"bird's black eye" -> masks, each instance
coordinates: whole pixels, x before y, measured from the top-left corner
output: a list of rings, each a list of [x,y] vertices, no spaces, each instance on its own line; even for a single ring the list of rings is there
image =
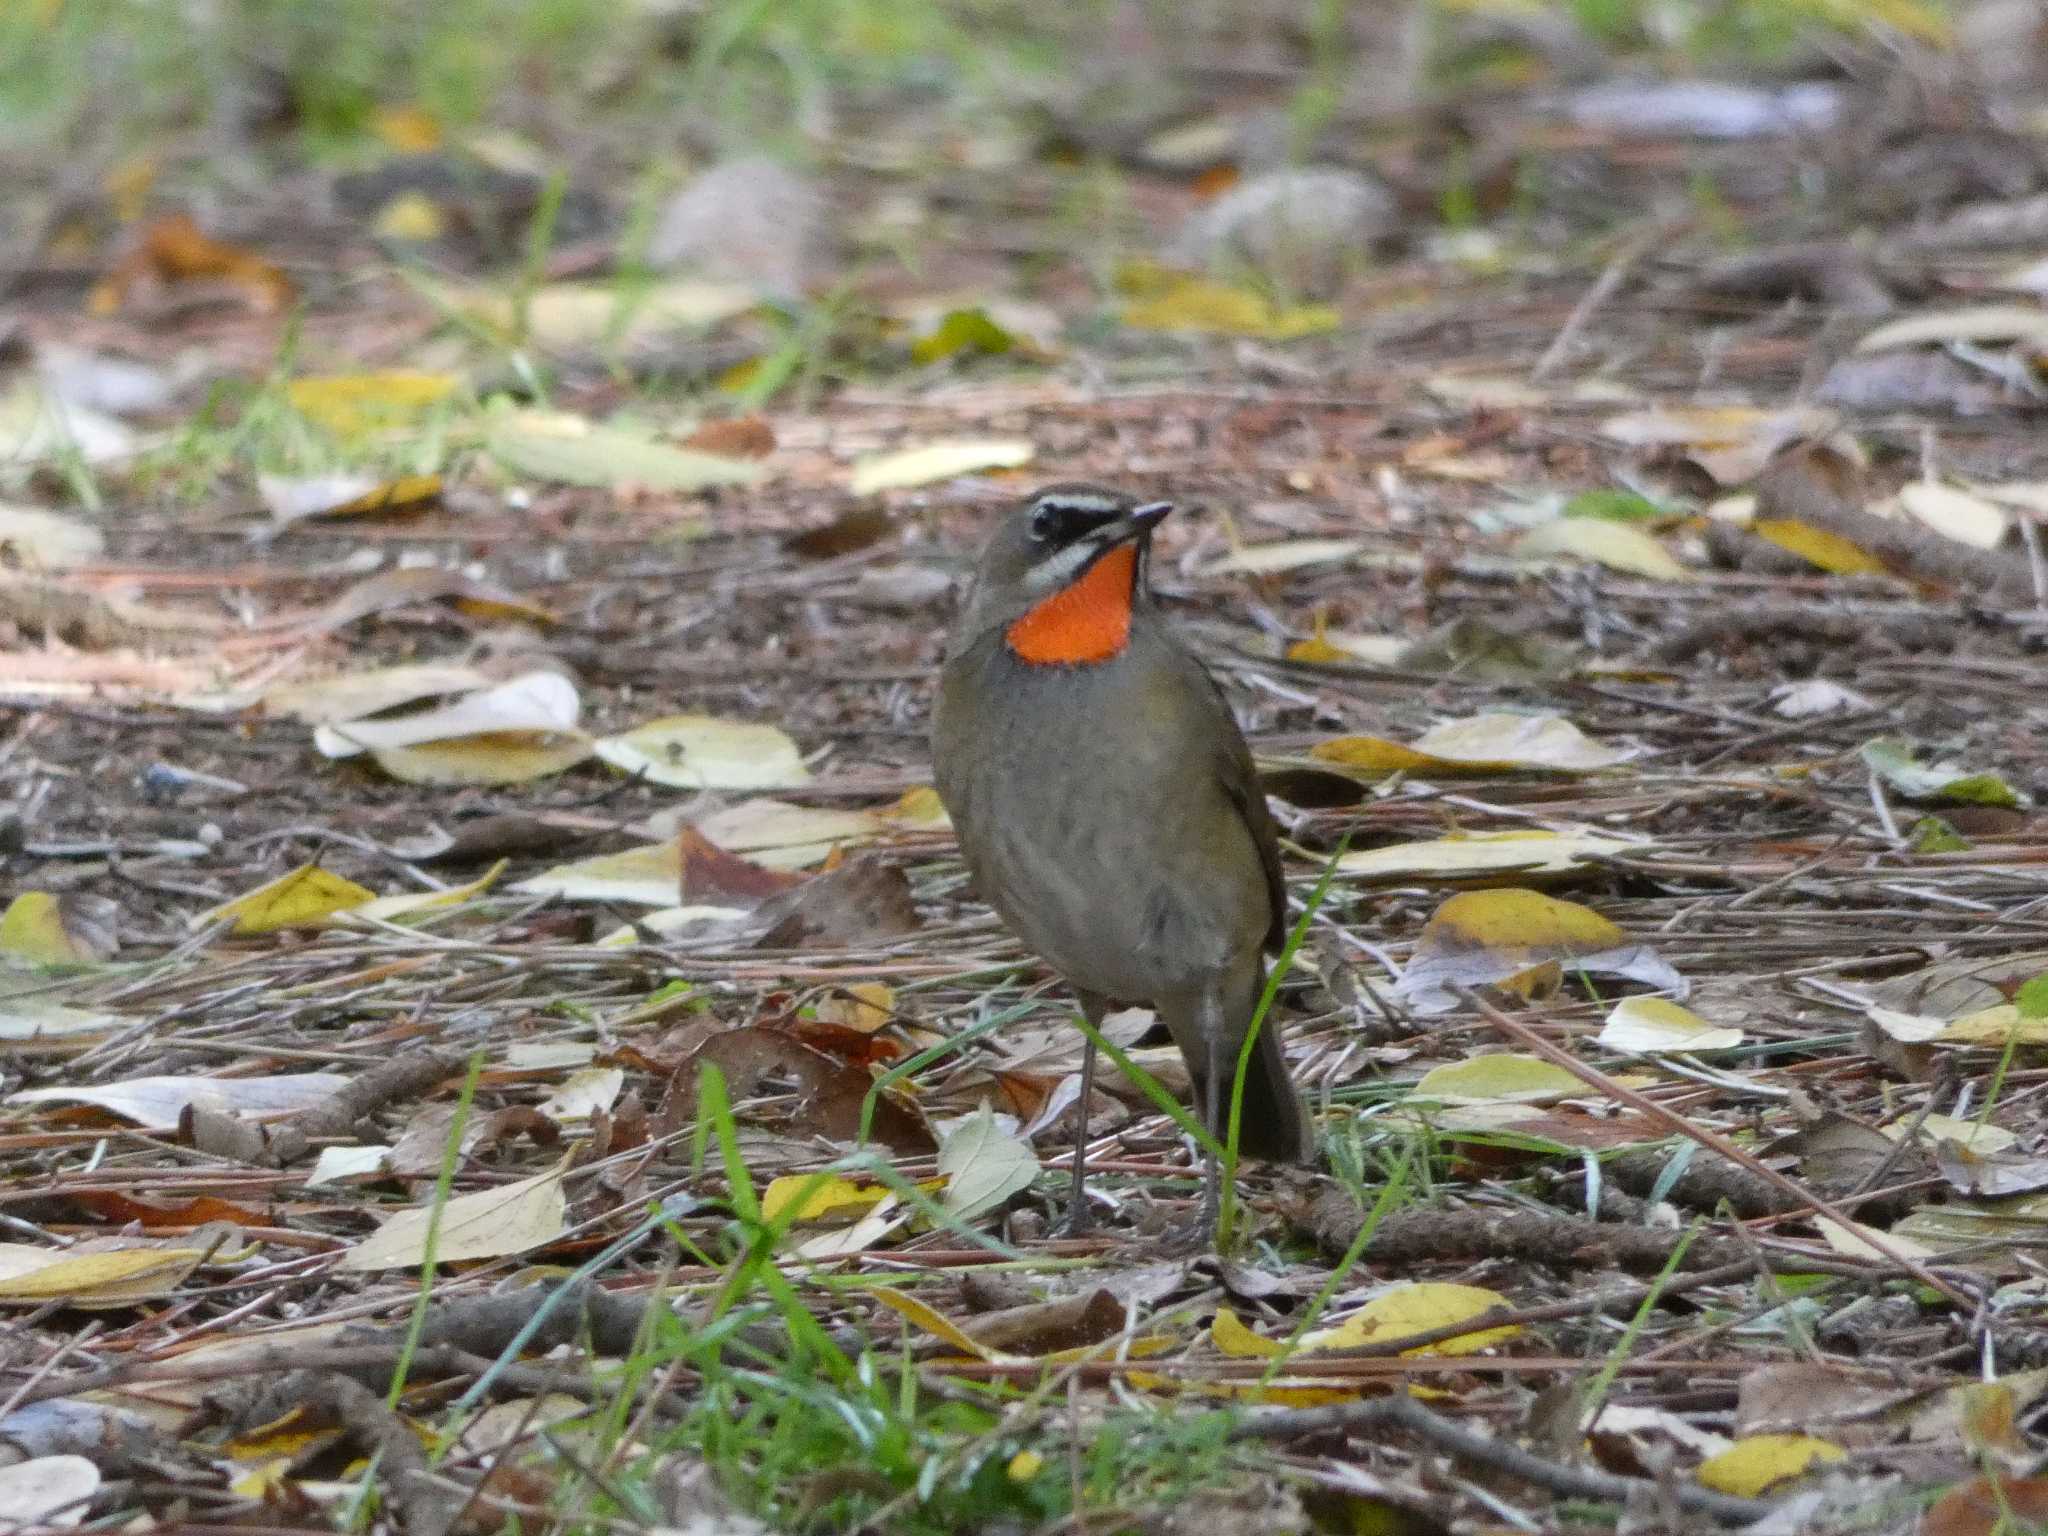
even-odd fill
[[[1048,506],[1040,506],[1032,514],[1029,525],[1031,537],[1036,541],[1045,542],[1053,536],[1059,526],[1059,515],[1055,508]]]

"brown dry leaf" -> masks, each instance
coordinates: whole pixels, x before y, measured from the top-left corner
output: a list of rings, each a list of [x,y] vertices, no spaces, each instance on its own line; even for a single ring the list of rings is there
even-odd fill
[[[770,924],[756,947],[771,949],[862,945],[915,933],[921,923],[904,870],[873,854],[860,854],[807,880],[803,885],[763,904],[756,914]]]
[[[758,459],[767,457],[776,448],[776,437],[770,425],[759,417],[752,416],[706,422],[681,441],[683,447],[719,457],[731,459]]]
[[[750,908],[803,882],[801,876],[749,861],[715,844],[696,827],[685,827],[679,835],[679,890],[682,903],[741,908]]]
[[[804,558],[820,560],[837,558],[875,546],[897,531],[896,519],[885,509],[878,506],[860,506],[842,513],[823,525],[792,536],[785,541],[784,548]]]
[[[220,280],[239,292],[250,309],[263,313],[279,312],[295,301],[295,289],[281,269],[244,248],[217,241],[204,234],[190,215],[176,214],[158,219],[144,231],[139,247],[94,288],[87,305],[94,314],[108,315],[123,307],[137,283],[147,277],[168,284],[210,279]]]
[[[1925,1510],[1918,1528],[1918,1536],[1995,1536],[2048,1522],[2048,1477],[2001,1477],[1995,1480],[1980,1476],[1954,1488]]]

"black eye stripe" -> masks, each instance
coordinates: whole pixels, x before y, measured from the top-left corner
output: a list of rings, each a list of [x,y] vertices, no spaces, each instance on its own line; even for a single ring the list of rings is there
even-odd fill
[[[1104,501],[1072,501],[1042,500],[1033,507],[1030,526],[1033,537],[1040,540],[1062,544],[1070,543],[1113,521],[1122,514],[1124,507]]]

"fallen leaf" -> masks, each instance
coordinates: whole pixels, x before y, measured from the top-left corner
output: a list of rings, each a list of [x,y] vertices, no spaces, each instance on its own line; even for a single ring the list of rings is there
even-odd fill
[[[529,1179],[452,1198],[442,1207],[433,1251],[438,1264],[525,1254],[554,1240],[566,1229],[566,1202],[562,1186],[566,1162]],[[434,1218],[432,1206],[405,1209],[388,1218],[378,1230],[341,1257],[340,1270],[358,1272],[417,1266],[425,1261]]]
[[[427,602],[452,599],[455,609],[475,617],[547,625],[555,622],[553,614],[514,595],[442,566],[403,568],[379,573],[351,586],[298,626],[316,633],[329,633],[374,615]]]
[[[1700,1484],[1720,1492],[1741,1497],[1757,1498],[1779,1483],[1805,1474],[1816,1466],[1843,1460],[1847,1452],[1831,1442],[1802,1434],[1767,1434],[1739,1438],[1729,1449],[1701,1462],[1694,1472]]]
[[[93,561],[103,552],[104,538],[98,528],[80,519],[37,508],[0,502],[0,567],[32,571],[50,571],[67,569]],[[10,456],[0,451],[0,463]]]
[[[1535,829],[1453,834],[1437,839],[1345,853],[1337,862],[1338,874],[1366,880],[1404,880],[1416,877],[1455,880],[1504,875],[1562,874],[1586,866],[1587,860],[1623,851],[1636,846],[1582,827],[1561,831]]]
[[[375,668],[273,687],[262,694],[262,706],[272,714],[294,717],[311,726],[362,719],[433,697],[469,692],[490,686],[492,678],[476,668],[461,664],[429,663]]]
[[[104,1248],[82,1244],[69,1250],[53,1251],[22,1244],[0,1244],[0,1305],[37,1306],[53,1304],[84,1309],[118,1308],[173,1294],[207,1254],[206,1246],[191,1246],[188,1240],[175,1247],[144,1240],[127,1240],[135,1245]]]
[[[1777,450],[1794,441],[1825,436],[1835,429],[1841,419],[1835,412],[1807,407],[1767,410],[1744,406],[1694,407],[1664,406],[1617,416],[1602,423],[1601,432],[1611,440],[1636,447],[1681,449],[1721,486],[1740,486],[1754,480]]]
[[[537,669],[453,698],[435,707],[379,718],[361,718],[320,724],[314,735],[315,748],[330,759],[342,759],[380,748],[402,747],[497,732],[572,733],[580,716],[580,700],[575,683],[554,669]]]
[[[1432,1069],[1414,1084],[1410,1097],[1459,1106],[1490,1104],[1551,1104],[1565,1098],[1581,1097],[1591,1091],[1581,1079],[1559,1066],[1537,1057],[1504,1052],[1483,1054]]]
[[[939,1144],[937,1171],[948,1180],[942,1206],[962,1222],[996,1207],[1031,1185],[1040,1170],[1039,1158],[1026,1142],[1001,1130],[985,1102],[978,1111],[955,1127]]]
[[[451,909],[462,905],[487,891],[497,880],[509,863],[508,859],[500,859],[479,878],[460,886],[382,896],[340,912],[334,920],[337,926],[363,925],[369,922],[396,922],[419,913]]]
[[[576,732],[501,731],[374,749],[369,756],[386,775],[403,783],[437,786],[505,786],[525,783],[560,773],[585,761],[593,752],[589,739]]]
[[[1588,772],[1629,760],[1635,753],[1594,742],[1563,717],[1496,712],[1441,723],[1409,746],[1362,736],[1332,738],[1309,749],[1312,760],[1383,777],[1396,772],[1448,775],[1477,775],[1523,771]]]
[[[41,891],[25,891],[15,898],[0,917],[0,954],[40,966],[91,966],[110,958],[118,946],[114,925],[118,910],[109,899],[74,891],[58,895]]]
[[[0,996],[0,1041],[16,1052],[68,1039],[81,1045],[125,1026],[132,1021],[121,1015],[95,1010],[69,1007],[40,996],[12,997]]]
[[[33,1457],[0,1468],[0,1509],[5,1509],[10,1529],[51,1528],[76,1528],[89,1514],[103,1479],[95,1463],[83,1456],[68,1453]]]
[[[858,1185],[844,1177],[815,1174],[782,1175],[771,1181],[761,1195],[761,1212],[764,1222],[792,1225],[871,1210],[892,1193],[885,1185]]]
[[[1324,1351],[1376,1344],[1474,1319],[1494,1309],[1510,1309],[1508,1298],[1485,1288],[1446,1282],[1420,1282],[1396,1286],[1371,1299],[1363,1307],[1332,1327],[1311,1331],[1300,1341],[1305,1349]],[[1401,1352],[1403,1357],[1468,1355],[1482,1352],[1521,1334],[1519,1324],[1487,1328]]]
[[[455,393],[462,383],[457,375],[403,370],[307,376],[292,380],[285,389],[290,404],[303,416],[342,438],[354,438],[373,432],[409,426]]]
[[[2048,1477],[1977,1477],[1952,1488],[1923,1512],[1916,1536],[2007,1536],[2048,1523]]]
[[[1462,893],[1449,898],[1433,913],[1395,990],[1417,1013],[1445,1013],[1459,1006],[1453,986],[1477,987],[1503,982],[1545,965],[1559,966],[1565,975],[1580,973],[1620,976],[1682,997],[1687,987],[1682,977],[1650,947],[1630,942],[1617,926],[1591,909],[1524,889],[1513,887]]]
[[[532,411],[503,411],[493,422],[486,443],[492,458],[510,474],[556,483],[607,489],[629,487],[657,491],[686,492],[754,483],[765,475],[761,465],[742,459],[722,457],[662,443],[620,428],[598,426],[578,417]]]
[[[1864,744],[1859,754],[1864,762],[1888,787],[1906,799],[1921,802],[2018,807],[2027,803],[2001,779],[1990,773],[1973,772],[1947,764],[1926,765],[1918,761],[1910,744],[1895,738],[1877,738]]]
[[[560,1124],[587,1122],[594,1114],[610,1110],[624,1087],[625,1073],[617,1068],[591,1066],[572,1072],[559,1087],[537,1106],[540,1114]]]
[[[288,308],[296,296],[292,283],[279,268],[245,248],[217,241],[204,234],[189,214],[163,216],[147,227],[136,250],[93,289],[87,305],[94,314],[111,314],[122,307],[136,283],[148,276],[166,283],[219,279],[239,290],[250,309],[266,314]]]
[[[79,1103],[106,1110],[150,1131],[175,1130],[187,1107],[199,1106],[249,1118],[273,1118],[299,1113],[328,1101],[348,1083],[348,1077],[327,1072],[240,1078],[150,1076],[103,1084],[56,1085],[20,1090],[10,1096],[9,1103]]]
[[[663,786],[693,789],[754,789],[799,786],[811,779],[798,746],[776,726],[686,714],[654,720],[623,733],[596,741],[596,756],[622,771]]]
[[[906,450],[863,458],[852,465],[851,488],[855,495],[871,495],[888,490],[914,488],[985,470],[1017,468],[1032,461],[1036,448],[1025,439],[980,439],[937,442]]]
[[[1174,274],[1156,293],[1127,302],[1119,318],[1124,326],[1139,330],[1248,336],[1266,340],[1282,341],[1335,330],[1342,322],[1338,309],[1325,305],[1279,305],[1262,293],[1206,278]]]
[[[1880,325],[1859,339],[1855,350],[1862,354],[1937,343],[1967,342],[1980,344],[2020,342],[2048,348],[2048,310],[2015,304],[1990,304],[1912,315]]]
[[[437,502],[443,489],[440,475],[422,474],[385,478],[365,474],[336,473],[301,477],[264,474],[258,476],[258,495],[277,522],[287,524],[315,516],[336,519],[423,510]]]
[[[567,900],[610,902],[666,908],[676,905],[683,867],[676,839],[670,839],[552,867],[509,887],[516,892],[557,896]]]
[[[375,893],[319,866],[311,861],[235,899],[199,913],[188,920],[189,928],[202,928],[232,917],[231,936],[246,937],[293,928],[318,926],[337,913],[371,902]]]
[[[913,361],[925,365],[969,355],[992,356],[1006,354],[1018,346],[1018,339],[992,319],[984,308],[975,307],[949,310],[932,330],[912,341],[910,350]]]
[[[1767,541],[1825,571],[1836,574],[1882,574],[1886,568],[1878,558],[1852,541],[1831,531],[1797,519],[1777,518],[1759,518],[1749,524],[1750,530]]]
[[[1204,577],[1229,574],[1270,575],[1321,564],[1342,563],[1364,548],[1364,541],[1355,539],[1304,538],[1277,541],[1240,547],[1204,566],[1200,573]]]
[[[1905,485],[1898,494],[1899,504],[1917,521],[1945,537],[1974,548],[1988,550],[2001,547],[2013,525],[2013,515],[1991,501],[1970,492],[1933,482],[1917,481]]]
[[[1513,543],[1513,554],[1528,560],[1559,556],[1591,561],[1622,572],[1668,581],[1691,581],[1694,577],[1655,538],[1629,523],[1582,517],[1563,517],[1525,532]]]
[[[1696,1052],[1732,1049],[1745,1041],[1742,1029],[1714,1025],[1685,1007],[1661,998],[1637,995],[1622,999],[1610,1012],[1596,1042],[1613,1050],[1634,1053]]]

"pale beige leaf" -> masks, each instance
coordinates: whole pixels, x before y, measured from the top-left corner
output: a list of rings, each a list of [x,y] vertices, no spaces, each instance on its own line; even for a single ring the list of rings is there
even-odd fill
[[[1905,485],[1898,493],[1899,502],[1915,520],[1945,537],[1978,549],[1995,549],[2003,543],[2013,523],[2011,514],[1987,499],[1967,491],[1933,482],[1917,481]]]
[[[961,1123],[942,1141],[937,1154],[937,1171],[948,1180],[943,1201],[944,1209],[964,1221],[996,1206],[1030,1185],[1039,1170],[1039,1159],[1028,1144],[1002,1130],[985,1103],[978,1112]]]
[[[17,569],[53,571],[90,563],[102,553],[105,539],[97,527],[78,518],[38,508],[0,502],[0,566]]]
[[[851,490],[858,495],[868,495],[887,490],[913,488],[987,470],[1015,468],[1031,462],[1036,448],[1026,439],[979,439],[936,442],[915,448],[863,458],[851,467]]]
[[[580,715],[580,699],[574,682],[557,671],[543,667],[460,696],[438,706],[398,716],[349,720],[319,725],[314,736],[315,747],[329,758],[345,758],[376,749],[402,747],[491,733],[525,732],[562,733],[573,731]]]
[[[626,732],[600,739],[594,746],[598,757],[624,772],[664,786],[693,789],[754,789],[799,786],[811,779],[799,748],[787,734],[773,725],[686,714],[651,721]]]
[[[1364,548],[1364,541],[1355,539],[1303,538],[1243,546],[1205,565],[1200,574],[1206,576],[1230,574],[1271,575],[1311,566],[1338,563],[1347,560]]]
[[[460,1196],[448,1201],[442,1210],[433,1248],[437,1264],[524,1254],[556,1239],[566,1228],[567,1207],[562,1185],[567,1163],[515,1183]],[[341,1259],[340,1269],[357,1272],[416,1266],[424,1261],[433,1224],[431,1205],[400,1211]]]
[[[1661,998],[1633,994],[1614,1005],[1598,1037],[1598,1043],[1612,1050],[1638,1054],[1724,1050],[1741,1045],[1746,1037],[1740,1028],[1714,1025],[1687,1008]]]
[[[1861,338],[1854,350],[1867,353],[1935,343],[1965,342],[1978,344],[2018,342],[2048,346],[2048,310],[2016,304],[1987,304],[1913,315],[1878,326]]]
[[[348,1083],[348,1077],[328,1072],[252,1077],[220,1078],[173,1076],[150,1076],[103,1084],[53,1085],[20,1090],[8,1097],[11,1103],[86,1103],[126,1118],[149,1130],[175,1130],[186,1106],[197,1105],[252,1118],[274,1118],[300,1112],[328,1101]]]
[[[1618,571],[1664,580],[1687,581],[1695,579],[1656,538],[1629,524],[1600,518],[1563,517],[1530,530],[1515,541],[1512,553],[1524,559],[1566,558],[1590,561]]]
[[[31,1528],[74,1528],[84,1522],[103,1478],[93,1461],[77,1454],[59,1454],[31,1458],[0,1468],[0,1511],[6,1512],[0,1528],[24,1530]]]
[[[1637,755],[1632,750],[1605,745],[1586,736],[1569,720],[1557,715],[1532,715],[1500,711],[1439,723],[1413,742],[1412,749],[1446,761],[1470,763],[1507,762],[1521,766],[1589,771],[1619,764]]]

